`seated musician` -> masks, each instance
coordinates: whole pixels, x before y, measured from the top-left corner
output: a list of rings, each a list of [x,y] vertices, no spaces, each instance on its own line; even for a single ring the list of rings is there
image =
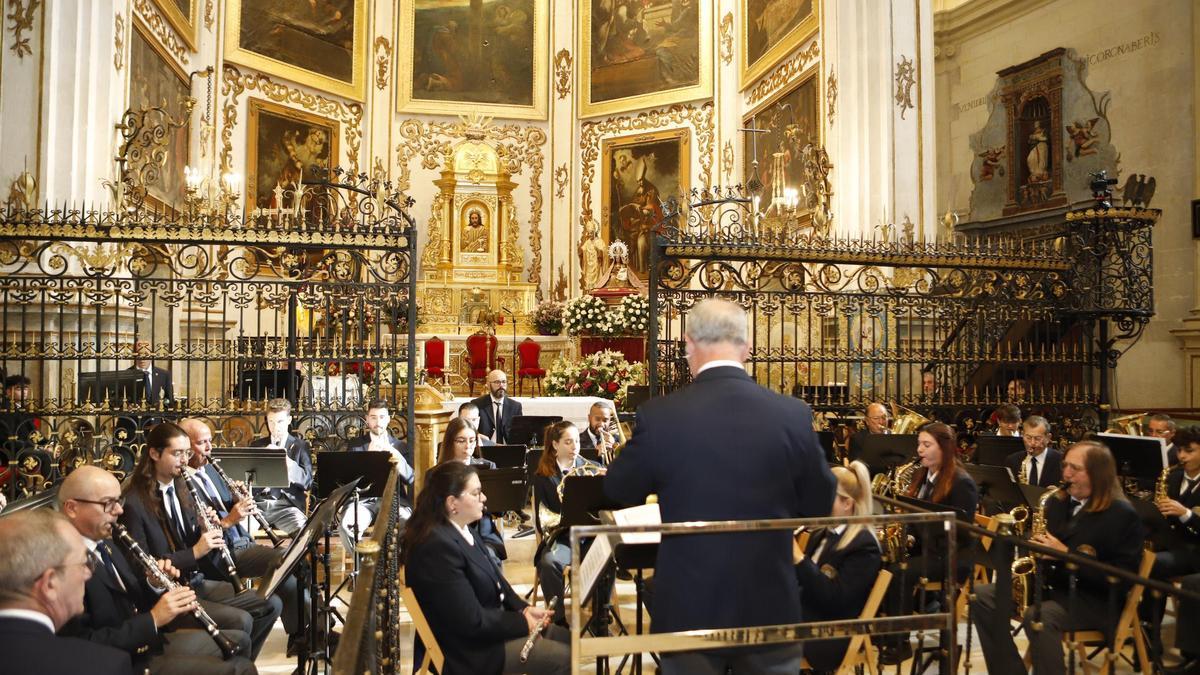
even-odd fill
[[[889,421],[889,415],[886,407],[882,403],[874,402],[868,405],[864,414],[865,428],[860,430],[850,437],[848,454],[851,461],[860,459],[863,449],[863,445],[866,437],[872,434],[887,434],[891,432],[888,427]]]
[[[218,603],[200,600],[194,590],[183,581],[178,588],[169,591],[152,586],[147,578],[148,572],[113,539],[113,526],[124,511],[120,485],[113,475],[99,467],[84,465],[69,474],[60,486],[56,499],[60,511],[83,538],[94,562],[94,571],[84,588],[84,611],[61,628],[61,634],[85,639],[128,653],[138,674],[148,669],[153,673],[253,673],[251,642],[248,633],[252,622],[246,612]],[[240,656],[227,661],[223,659],[221,651],[190,612],[199,604],[228,637],[241,647]],[[178,577],[178,570],[166,560],[159,560],[159,567],[170,577]]]
[[[8,449],[14,458],[20,450],[31,446],[29,438],[36,429],[37,421],[27,410],[31,389],[31,380],[19,373],[5,377],[3,395],[0,399],[0,447]]]
[[[1010,403],[1006,403],[997,407],[993,412],[992,416],[996,425],[996,429],[993,435],[1005,437],[1021,437],[1022,418],[1020,409],[1017,405]]]
[[[480,421],[480,414],[479,409],[473,402],[467,402],[460,405],[458,409],[457,416],[467,422],[477,433],[477,447],[485,447],[497,444],[496,442],[486,436],[478,433]]]
[[[1035,542],[1063,552],[1081,553],[1095,557],[1100,562],[1133,571],[1137,570],[1146,534],[1138,515],[1119,487],[1114,459],[1107,447],[1095,441],[1082,441],[1071,446],[1063,460],[1064,487],[1045,503],[1046,533],[1035,537]],[[1041,674],[1064,673],[1063,634],[1075,630],[1102,630],[1110,633],[1120,613],[1122,590],[1117,588],[1118,602],[1109,603],[1113,585],[1103,573],[1085,568],[1078,569],[1075,596],[1070,598],[1068,570],[1048,556],[1043,565],[1043,601],[1026,612],[1026,619],[1035,615],[1041,630],[1026,629],[1034,673]],[[1009,617],[996,615],[995,587],[989,584],[976,587],[972,610],[988,672],[1005,673],[1026,672],[1013,639]]]
[[[956,435],[952,428],[940,421],[925,424],[918,432],[917,452],[919,463],[904,494],[928,502],[949,507],[962,517],[973,517],[978,505],[978,486],[957,459]],[[930,529],[908,528],[915,542],[907,560],[907,567],[902,569],[899,562],[893,564],[894,578],[885,597],[886,612],[891,616],[903,616],[912,612],[914,598],[920,591],[920,580],[936,581],[943,580],[946,567],[946,541],[940,527],[935,531]],[[885,647],[880,657],[887,663],[899,663],[911,655],[911,644],[906,640],[887,635],[879,641]],[[970,568],[968,537],[961,537],[957,551],[956,581],[964,580]]]
[[[241,523],[258,511],[253,499],[237,500],[211,461],[212,445],[212,433],[208,425],[199,419],[187,418],[178,425],[187,432],[191,446],[191,455],[187,464],[196,471],[196,484],[202,491],[199,495],[216,512],[225,533],[226,545],[232,556],[239,576],[244,579],[268,576],[274,571],[282,560],[286,547],[273,547],[256,544]],[[280,602],[282,623],[288,636],[288,656],[293,655],[307,623],[301,616],[308,618],[307,590],[305,590],[304,612],[297,605],[297,578],[290,574],[276,589],[273,595]],[[208,578],[223,579],[227,576],[207,555],[201,562],[201,569]]]
[[[550,620],[548,611],[527,605],[505,579],[499,567],[480,551],[479,542],[467,526],[483,517],[486,500],[476,468],[459,462],[444,462],[428,472],[400,544],[401,564],[405,566],[406,582],[413,591],[446,658],[443,675],[465,675],[509,673],[569,673],[569,632],[557,626],[549,625],[523,664],[518,657],[531,631]],[[414,649],[414,662],[419,664],[425,650],[417,636]]]
[[[1168,414],[1158,413],[1149,416],[1147,420],[1148,435],[1157,438],[1161,438],[1166,446],[1169,465],[1173,466],[1179,463],[1178,450],[1178,442],[1174,439],[1177,429],[1177,424]]]
[[[871,528],[858,524],[814,531],[796,565],[796,575],[801,588],[802,621],[824,621],[855,618],[861,614],[882,564],[880,546]],[[870,478],[868,468],[860,462],[852,462],[849,467],[833,466],[832,471],[837,480],[837,489],[831,513],[834,517],[862,516],[874,513]],[[818,671],[835,671],[844,658],[849,639],[807,641],[804,646],[804,657],[812,668]]]
[[[289,481],[289,488],[256,488],[254,493],[258,507],[272,527],[292,535],[306,524],[306,493],[312,488],[313,476],[311,449],[307,441],[289,431],[289,426],[292,420],[290,401],[278,398],[268,401],[265,416],[268,436],[252,441],[251,447],[282,449],[286,451],[285,456]]]
[[[1156,501],[1156,505],[1167,521],[1169,526],[1166,549],[1156,553],[1151,578],[1167,580],[1200,572],[1200,427],[1190,426],[1181,429],[1173,434],[1178,453],[1179,465],[1168,474],[1166,480],[1166,498]],[[1144,615],[1154,628],[1161,623],[1166,597],[1156,598],[1147,593],[1142,602],[1150,608]],[[1156,646],[1161,646],[1159,635],[1150,635]],[[1188,645],[1177,639],[1177,644],[1182,648]]]
[[[458,463],[474,466],[481,470],[492,470],[496,468],[495,462],[474,456],[476,448],[476,436],[474,428],[463,418],[454,418],[448,424],[439,453],[439,464]],[[485,549],[497,564],[508,558],[502,532],[496,524],[494,515],[485,511],[485,515],[470,525],[474,535],[486,545]]]
[[[559,499],[558,488],[565,474],[573,469],[587,465],[599,466],[579,455],[579,431],[572,422],[564,420],[550,425],[545,432],[544,448],[533,478],[534,497],[539,513],[544,514],[548,511],[562,519],[562,505]],[[564,528],[550,527],[547,523],[541,522],[545,539],[542,541],[540,554],[536,558],[541,588],[544,598],[561,597],[564,589],[563,572],[570,561],[569,532]]]
[[[125,503],[119,520],[148,555],[169,560],[202,599],[220,602],[245,611],[254,619],[250,634],[255,655],[265,641],[282,608],[280,600],[275,595],[264,601],[253,592],[236,588],[224,557],[228,546],[221,528],[208,529],[196,508],[190,487],[181,474],[190,454],[191,442],[186,432],[173,422],[163,422],[151,429],[146,438],[146,445],[123,492]]]
[[[347,452],[369,451],[390,453],[397,462],[402,485],[398,485],[395,497],[398,502],[400,522],[406,521],[411,511],[410,496],[415,475],[412,454],[405,442],[392,436],[389,431],[390,414],[387,401],[378,398],[370,402],[367,408],[365,433],[347,442]],[[380,509],[378,497],[359,499],[357,514],[351,503],[346,507],[340,517],[340,531],[345,550],[351,550],[363,532],[375,522]]]
[[[1062,480],[1062,456],[1060,451],[1049,447],[1051,439],[1050,424],[1045,418],[1032,414],[1022,424],[1022,437],[1025,449],[1011,454],[1005,460],[1005,465],[1011,470],[1014,477],[1025,476],[1025,484],[1047,487],[1057,485]]]
[[[624,442],[616,421],[616,412],[611,401],[601,400],[593,403],[589,409],[588,418],[588,425],[580,435],[580,451],[583,456],[603,464],[611,462],[615,448]]]

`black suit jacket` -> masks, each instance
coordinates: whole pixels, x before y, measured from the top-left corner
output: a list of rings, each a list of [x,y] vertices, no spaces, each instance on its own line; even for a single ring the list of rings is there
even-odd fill
[[[313,481],[313,468],[310,445],[306,440],[294,434],[289,434],[285,442],[285,451],[288,457],[297,462],[303,473],[303,483],[292,482],[288,488],[256,488],[253,495],[257,498],[284,499],[284,493],[289,497],[297,508],[304,511],[306,503],[306,492],[311,489]],[[265,448],[270,445],[271,440],[269,436],[253,440],[249,447]]]
[[[1192,512],[1186,522],[1177,517],[1167,517],[1169,529],[1167,548],[1172,552],[1190,562],[1193,571],[1200,570],[1200,487],[1193,489],[1187,496],[1180,496],[1184,473],[1180,468],[1169,473],[1167,480],[1167,493],[1170,498],[1179,502]]]
[[[158,598],[150,588],[143,574],[136,572],[125,556],[124,551],[111,540],[104,540],[112,554],[113,563],[123,583],[124,587],[110,574],[106,566],[97,565],[92,577],[85,583],[84,612],[70,621],[60,630],[61,634],[77,637],[114,648],[131,655],[140,673],[148,663],[150,654],[161,652],[162,640],[150,612]]]
[[[1041,487],[1048,487],[1056,485],[1062,481],[1062,455],[1059,450],[1052,448],[1047,448],[1038,460],[1038,478],[1037,485]],[[1019,478],[1022,464],[1028,452],[1021,450],[1008,455],[1005,460],[1005,464],[1012,472],[1014,478]]]
[[[1167,446],[1168,466],[1174,466],[1179,464],[1178,451],[1177,446],[1173,443]]]
[[[2,655],[4,672],[25,675],[76,675],[84,672],[90,675],[133,675],[129,655],[115,649],[74,637],[57,636],[46,627],[34,621],[18,618],[0,618],[0,651]]]
[[[148,405],[157,407],[161,401],[166,406],[172,405],[174,401],[172,375],[170,371],[153,365],[151,371],[151,381],[144,391]],[[136,367],[131,367],[127,370],[138,371]]]
[[[496,426],[494,402],[489,393],[472,400],[471,403],[476,406],[480,413],[478,433],[490,438]],[[522,404],[505,395],[502,405],[501,417],[497,442],[504,443],[508,441],[507,434],[511,427],[512,418],[523,414]]]
[[[1070,503],[1068,499],[1050,498],[1047,503],[1045,515],[1048,532],[1063,542],[1072,553],[1078,553],[1081,546],[1090,546],[1097,560],[1133,572],[1137,572],[1146,536],[1145,529],[1133,506],[1126,500],[1114,500],[1108,509],[1096,512],[1087,511],[1085,506],[1074,517],[1070,517]],[[1111,584],[1103,573],[1082,567],[1078,571],[1077,590],[1101,601],[1107,598]],[[1051,561],[1048,566],[1053,568],[1047,576],[1050,586],[1057,591],[1066,592],[1068,588],[1068,575],[1062,567]]]
[[[817,531],[810,537],[805,551],[806,557],[796,568],[796,577],[801,589],[802,616],[805,621],[821,621],[856,618],[860,615],[882,566],[882,559],[879,544],[869,529],[863,529],[842,549],[837,548],[842,536],[826,530]],[[819,670],[835,670],[844,656],[849,640],[843,639],[820,643],[806,643],[804,654],[812,667]],[[823,538],[828,538],[819,561],[814,562],[812,558]]]
[[[604,485],[609,498],[628,504],[642,504],[648,495],[656,492],[663,521],[772,519],[825,516],[830,512],[836,485],[812,426],[812,411],[805,402],[760,388],[739,366],[707,368],[690,385],[666,397],[653,398],[640,407],[633,437],[609,468]],[[800,596],[793,569],[791,532],[776,531],[665,537],[657,555],[654,632],[792,623],[800,619]]]
[[[504,665],[504,642],[528,635],[527,623],[521,612],[527,606],[504,578],[499,569],[487,555],[479,541],[471,547],[451,524],[436,526],[425,540],[414,545],[407,555],[406,581],[415,594],[446,657],[444,675],[500,674]],[[422,658],[424,649],[419,637],[415,638],[414,663]]]
[[[130,534],[146,553],[155,558],[168,558],[185,578],[192,573],[200,571],[200,565],[191,548],[201,537],[194,507],[180,477],[174,483],[181,508],[185,525],[184,540],[180,541],[167,522],[167,516],[156,488],[153,497],[157,504],[159,517],[151,505],[144,502],[141,494],[129,487],[125,491],[126,502],[119,522],[127,528]],[[210,552],[209,557],[216,553]]]

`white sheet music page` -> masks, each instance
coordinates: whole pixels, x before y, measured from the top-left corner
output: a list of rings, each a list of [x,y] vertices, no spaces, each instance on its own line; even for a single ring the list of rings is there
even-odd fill
[[[613,512],[615,524],[623,526],[630,525],[656,525],[662,523],[660,510],[658,503],[651,503],[619,510]],[[661,535],[655,531],[648,533],[624,533],[620,535],[623,544],[646,544],[659,543]]]

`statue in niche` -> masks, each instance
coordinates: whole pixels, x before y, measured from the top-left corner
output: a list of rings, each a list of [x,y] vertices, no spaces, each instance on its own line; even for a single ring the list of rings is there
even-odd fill
[[[481,211],[473,208],[468,214],[467,222],[463,224],[460,236],[461,244],[460,251],[467,253],[488,253],[490,245],[489,230],[483,220]]]
[[[1042,182],[1049,179],[1048,163],[1049,155],[1049,138],[1040,120],[1034,120],[1032,130],[1028,138],[1030,149],[1027,155],[1027,165],[1029,170],[1028,183]]]
[[[587,218],[583,224],[583,235],[579,248],[579,253],[581,268],[581,281],[582,291],[586,292],[598,287],[608,270],[609,262],[606,248],[599,236],[599,224],[594,218]]]

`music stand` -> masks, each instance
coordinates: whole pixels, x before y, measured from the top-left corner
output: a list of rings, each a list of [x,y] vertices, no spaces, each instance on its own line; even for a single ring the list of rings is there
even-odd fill
[[[141,401],[145,393],[145,374],[140,370],[126,370],[78,373],[78,398],[80,403],[91,402],[97,404],[103,403],[108,398],[111,407],[119,407],[123,402],[135,404]]]
[[[1042,496],[1045,492],[1049,490],[1049,487],[1043,487],[1035,485],[1019,484],[1019,487],[1027,503],[1033,508],[1039,503]]]
[[[976,445],[975,462],[980,465],[997,466],[1004,466],[1006,457],[1016,452],[1025,450],[1024,441],[1018,437],[992,436],[977,436]]]
[[[913,434],[869,434],[864,437],[860,460],[869,467],[872,476],[881,473],[885,473],[892,468],[909,462],[916,457],[917,435]]]
[[[478,471],[483,493],[487,496],[488,511],[493,513],[516,512],[522,510],[526,504],[527,486],[526,473],[524,467],[508,468]]]
[[[287,398],[289,390],[289,377],[292,381],[293,390],[298,396],[303,383],[303,375],[298,369],[252,369],[243,371],[239,385],[239,393],[244,400],[267,400],[273,398]]]
[[[978,465],[966,464],[965,469],[974,480],[978,486],[980,502],[985,505],[987,515],[1003,512],[1008,512],[1019,506],[1029,506],[1026,497],[1008,467],[1002,466]]]
[[[545,427],[563,420],[562,416],[532,416],[520,415],[512,418],[506,437],[509,444],[520,444],[541,447]]]
[[[837,463],[837,458],[835,447],[835,435],[833,431],[823,430],[817,431],[819,444],[824,450],[827,462],[832,463]]]
[[[649,385],[629,385],[627,388],[626,403],[625,407],[635,411],[650,398],[650,389]]]
[[[321,499],[331,496],[335,490],[352,482],[363,481],[364,485],[360,498],[382,498],[386,480],[373,480],[375,476],[391,476],[390,465],[392,453],[385,451],[366,451],[364,452],[317,452],[316,489],[316,496]]]
[[[1108,447],[1112,453],[1116,463],[1118,476],[1131,477],[1144,481],[1154,482],[1160,475],[1163,469],[1168,463],[1165,444],[1161,438],[1102,433],[1096,435],[1096,439]]]
[[[594,476],[572,476],[564,482],[561,524],[565,526],[586,525],[596,525],[601,523],[599,512],[603,510],[621,509],[625,505],[610,499],[603,491],[604,475]]]
[[[329,527],[351,493],[357,486],[359,478],[341,486],[331,492],[329,496],[320,502],[303,528],[297,532],[281,558],[278,566],[267,581],[261,584],[257,592],[258,596],[263,599],[269,598],[298,563],[308,548],[316,543],[318,537],[322,536]]]
[[[525,445],[507,444],[498,444],[489,446],[481,446],[479,449],[484,459],[490,460],[496,464],[497,469],[516,468],[525,468],[525,457],[527,449]]]
[[[211,461],[219,463],[229,476],[235,480],[241,477],[248,483],[252,483],[254,487],[273,488],[285,488],[290,486],[286,461],[286,451],[282,449],[264,448],[233,447],[229,448],[213,448]]]

